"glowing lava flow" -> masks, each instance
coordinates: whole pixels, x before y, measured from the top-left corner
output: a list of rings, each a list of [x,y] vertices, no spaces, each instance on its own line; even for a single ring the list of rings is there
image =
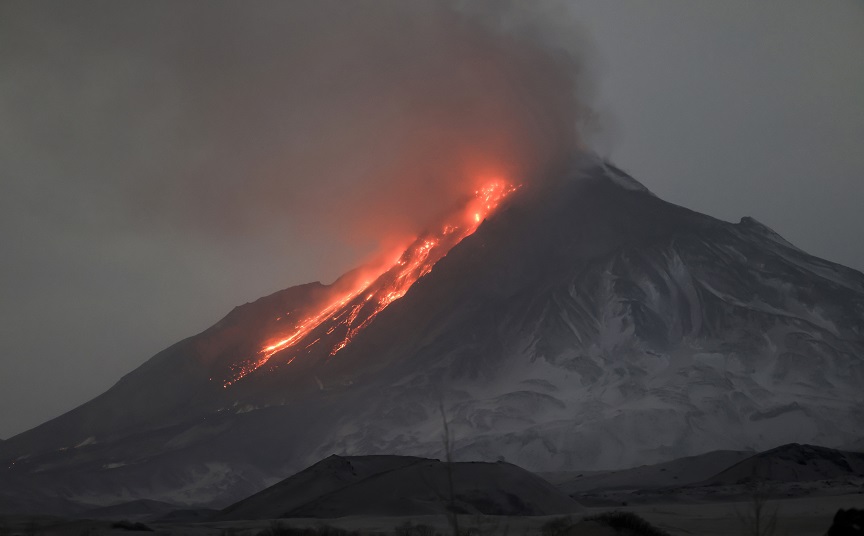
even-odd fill
[[[231,366],[231,376],[222,383],[226,388],[269,362],[278,354],[285,353],[285,358],[280,360],[281,364],[291,363],[301,353],[318,344],[327,345],[330,357],[343,349],[382,311],[392,303],[404,296],[410,287],[419,279],[430,272],[436,263],[464,238],[474,233],[482,221],[492,213],[507,196],[518,188],[501,181],[493,181],[478,189],[463,211],[448,221],[437,231],[419,236],[392,265],[388,266],[372,281],[366,280],[295,324],[291,332],[261,349],[256,357]]]

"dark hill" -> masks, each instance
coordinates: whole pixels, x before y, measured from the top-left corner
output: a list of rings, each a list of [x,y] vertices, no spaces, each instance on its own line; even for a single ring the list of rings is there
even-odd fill
[[[223,510],[214,520],[269,519],[291,517],[333,518],[354,515],[370,515],[391,516],[436,514],[445,513],[449,504],[448,465],[437,460],[396,456],[332,456],[295,475]],[[460,462],[451,465],[456,508],[460,513],[496,515],[547,515],[573,513],[582,509],[576,502],[539,477],[514,465],[506,463]]]
[[[706,485],[734,485],[756,480],[760,481],[781,483],[819,481],[824,480],[837,481],[857,477],[864,477],[864,453],[848,452],[814,445],[788,444],[755,455],[730,467],[705,481]]]

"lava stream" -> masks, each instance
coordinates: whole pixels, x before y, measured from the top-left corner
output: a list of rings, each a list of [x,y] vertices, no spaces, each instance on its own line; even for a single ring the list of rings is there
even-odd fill
[[[464,210],[453,217],[435,232],[425,234],[417,238],[401,256],[372,280],[363,281],[354,288],[337,297],[296,324],[288,334],[273,342],[262,347],[257,356],[232,365],[230,377],[222,383],[226,388],[269,362],[276,355],[291,350],[285,357],[282,364],[291,363],[301,352],[321,343],[329,345],[329,355],[334,355],[348,345],[358,333],[368,326],[377,315],[392,303],[404,296],[414,283],[432,270],[433,266],[459,242],[476,231],[482,221],[492,213],[508,195],[515,191],[516,187],[501,181],[492,181],[476,191]],[[314,334],[318,336],[314,339],[301,345]]]

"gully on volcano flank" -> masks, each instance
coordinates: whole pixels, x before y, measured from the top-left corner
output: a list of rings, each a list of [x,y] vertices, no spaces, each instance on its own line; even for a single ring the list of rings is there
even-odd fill
[[[500,203],[519,187],[501,180],[491,180],[476,190],[463,208],[452,215],[435,230],[422,234],[392,263],[381,268],[368,277],[362,278],[349,289],[335,296],[294,324],[290,331],[280,334],[278,339],[263,346],[256,356],[230,365],[230,375],[223,382],[223,387],[228,387],[267,364],[274,368],[291,363],[304,352],[317,345],[330,346],[329,356],[333,356],[348,345],[358,333],[370,324],[379,313],[395,301],[401,298],[416,281],[431,271],[436,262],[448,253],[450,249],[475,231],[483,220],[496,210]],[[272,361],[279,354],[278,362]]]

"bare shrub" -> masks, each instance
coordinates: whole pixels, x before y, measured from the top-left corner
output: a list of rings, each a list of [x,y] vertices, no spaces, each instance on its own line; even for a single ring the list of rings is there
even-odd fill
[[[755,480],[752,486],[752,490],[750,494],[750,500],[745,510],[736,510],[736,515],[741,525],[742,533],[748,536],[775,536],[777,529],[777,507],[769,504],[770,489],[763,481]]]

